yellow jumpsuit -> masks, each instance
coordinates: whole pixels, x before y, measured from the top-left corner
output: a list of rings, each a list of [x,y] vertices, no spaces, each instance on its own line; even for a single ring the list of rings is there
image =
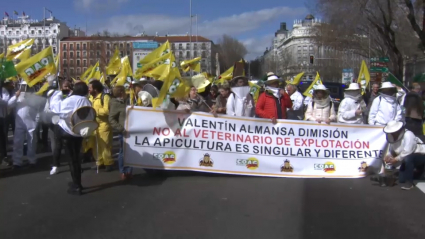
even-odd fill
[[[97,160],[96,163],[98,165],[104,165],[106,166],[113,165],[114,161],[111,154],[112,146],[112,139],[113,135],[111,126],[110,126],[108,117],[109,115],[109,106],[110,96],[105,93],[103,101],[103,107],[101,101],[101,94],[97,94],[96,98],[90,97],[90,101],[92,102],[92,106],[96,112],[96,120],[99,124],[99,128],[95,131],[93,135],[88,141],[85,146],[85,150],[92,149],[93,157]],[[97,142],[97,148],[96,145],[96,140]]]

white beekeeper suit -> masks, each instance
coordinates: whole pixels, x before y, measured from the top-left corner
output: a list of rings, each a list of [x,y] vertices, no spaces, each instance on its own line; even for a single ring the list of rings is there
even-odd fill
[[[382,93],[377,97],[375,98],[372,104],[369,114],[369,119],[368,123],[371,125],[385,125],[389,122],[393,120],[398,121],[404,121],[404,118],[402,114],[402,108],[397,100],[396,95],[387,95]],[[381,89],[395,89],[395,87],[389,82],[383,82]]]
[[[34,89],[28,87],[25,81],[23,81],[20,86],[21,86],[21,92],[19,97],[14,96],[9,100],[8,105],[10,107],[16,107],[15,125],[14,140],[13,163],[14,166],[22,166],[22,160],[25,140],[27,140],[27,156],[29,163],[33,165],[36,164],[36,154],[37,136],[35,135],[35,131],[37,124],[37,118],[40,108],[43,104],[41,101],[45,100],[42,97],[36,96],[32,93]]]
[[[304,117],[304,98],[302,94],[298,91],[296,91],[290,96],[292,103],[292,109],[295,117],[296,117],[300,120],[302,120]],[[291,111],[287,111],[287,115],[289,112]]]
[[[357,83],[351,83],[349,87],[345,91],[344,98],[341,103],[338,110],[338,123],[359,124],[363,124],[363,113],[359,114],[356,114],[356,111],[360,110],[365,113],[366,108],[366,104],[363,99],[361,93],[361,89]]]

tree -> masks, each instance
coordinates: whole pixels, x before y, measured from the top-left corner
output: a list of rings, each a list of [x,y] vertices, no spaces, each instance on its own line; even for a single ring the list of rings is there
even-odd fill
[[[259,79],[265,74],[262,71],[262,66],[261,59],[257,58],[254,60],[252,60],[249,62],[250,76],[254,76],[252,77]]]
[[[218,40],[218,47],[219,57],[220,67],[220,71],[223,72],[234,65],[234,62],[236,62],[245,57],[247,53],[247,50],[243,44],[239,41],[238,40],[227,35],[223,35],[221,39]]]
[[[399,1],[389,0],[358,0],[354,1],[334,0],[317,0],[317,8],[326,18],[327,22],[331,25],[338,35],[337,42],[345,38],[344,42],[349,44],[359,54],[364,56],[369,55],[369,47],[365,47],[364,41],[346,41],[346,38],[361,39],[365,39],[370,40],[370,46],[371,56],[387,56],[390,58],[392,71],[397,77],[401,79],[403,74],[403,69],[404,57],[418,51],[418,38],[412,37],[414,29],[407,27],[408,21],[406,17],[406,6]]]

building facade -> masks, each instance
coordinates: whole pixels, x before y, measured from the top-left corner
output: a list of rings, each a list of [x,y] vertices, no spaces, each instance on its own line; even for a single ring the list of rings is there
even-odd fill
[[[215,64],[212,56],[213,42],[210,40],[200,36],[196,37],[192,37],[192,43],[189,36],[149,36],[127,37],[111,37],[93,36],[91,37],[68,37],[61,40],[60,45],[60,71],[62,76],[76,78],[86,71],[89,66],[95,64],[98,60],[101,69],[105,69],[116,48],[119,49],[121,57],[128,56],[134,73],[140,66],[138,62],[155,49],[168,40],[170,44],[170,48],[174,52],[178,65],[182,61],[192,59],[201,56],[201,70],[210,73],[215,72]]]
[[[6,52],[8,46],[30,38],[35,39],[31,54],[36,54],[45,48],[51,46],[55,55],[58,54],[59,40],[70,35],[70,30],[66,23],[60,21],[52,16],[40,21],[32,19],[28,16],[21,16],[16,19],[11,19],[7,17],[0,21],[0,53]]]
[[[295,20],[293,26],[292,30],[288,30],[285,23],[281,23],[280,29],[276,33],[270,48],[267,48],[262,58],[263,70],[264,72],[272,71],[286,79],[290,79],[299,73],[305,72],[303,79],[309,81],[314,80],[317,72],[321,75],[322,80],[330,82],[337,82],[341,81],[342,73],[342,69],[351,68],[355,71],[359,69],[362,57],[349,50],[341,51],[319,43],[317,31],[323,22],[319,19],[315,19],[313,15],[308,15],[305,19],[299,20]]]

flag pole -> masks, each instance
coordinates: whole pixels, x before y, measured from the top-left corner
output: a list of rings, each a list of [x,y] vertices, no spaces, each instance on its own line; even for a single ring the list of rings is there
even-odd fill
[[[45,31],[46,33],[45,28],[45,20],[46,18],[45,13],[46,9],[44,6],[43,11],[43,50],[45,47],[45,42],[46,38]]]

